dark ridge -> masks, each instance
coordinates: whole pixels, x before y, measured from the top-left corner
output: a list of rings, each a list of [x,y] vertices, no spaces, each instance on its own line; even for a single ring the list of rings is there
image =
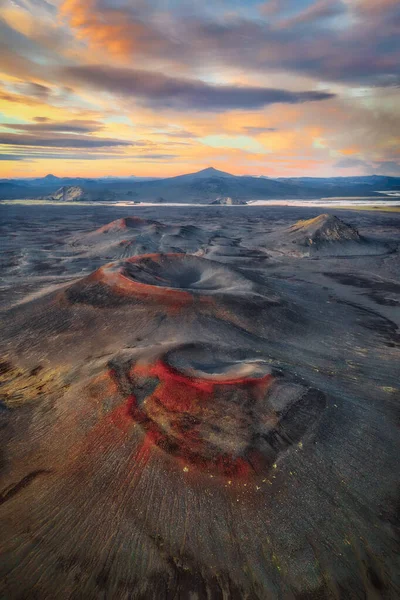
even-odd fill
[[[37,470],[30,473],[21,479],[18,483],[13,486],[5,488],[0,494],[0,504],[2,504],[9,500],[17,494],[22,490],[31,484],[37,477],[41,475],[50,473],[50,470]]]

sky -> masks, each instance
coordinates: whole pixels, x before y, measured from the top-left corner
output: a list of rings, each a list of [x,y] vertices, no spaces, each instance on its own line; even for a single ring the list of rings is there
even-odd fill
[[[171,176],[212,166],[235,174],[262,175],[271,177],[302,176],[400,175],[400,3],[396,0],[214,0],[210,3],[185,0],[0,0],[0,178],[37,177],[50,173],[60,176]]]

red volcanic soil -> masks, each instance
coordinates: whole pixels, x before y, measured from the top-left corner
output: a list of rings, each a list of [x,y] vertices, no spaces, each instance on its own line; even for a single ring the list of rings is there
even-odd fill
[[[136,365],[129,374],[134,381],[155,378],[160,382],[154,392],[145,399],[143,409],[133,394],[128,401],[128,410],[131,417],[143,427],[146,432],[146,444],[150,441],[182,460],[193,464],[202,469],[214,471],[232,477],[249,475],[253,468],[248,459],[224,451],[218,447],[218,434],[213,441],[209,436],[203,437],[205,421],[212,424],[215,413],[219,412],[216,403],[225,396],[240,395],[244,402],[251,402],[265,393],[273,378],[269,373],[261,378],[236,378],[228,379],[223,376],[219,379],[210,380],[198,377],[190,378],[180,373],[162,360],[158,360],[154,365]],[[219,426],[213,425],[216,430]]]
[[[131,421],[142,427],[144,435],[142,445],[149,453],[152,447],[157,447],[181,462],[184,468],[191,468],[234,479],[253,476],[265,475],[276,459],[280,451],[287,448],[288,444],[282,440],[279,448],[274,447],[275,437],[284,439],[284,422],[290,412],[302,403],[307,391],[303,386],[293,385],[291,394],[287,394],[289,383],[282,384],[265,362],[258,360],[236,360],[234,352],[224,349],[191,344],[177,347],[169,352],[130,363],[111,365],[110,375],[120,391],[125,390],[125,402],[108,417],[116,427],[128,432]],[[306,426],[310,426],[322,407],[319,399],[313,406],[300,407],[309,411],[310,421]],[[194,355],[193,367],[184,366]],[[304,434],[304,425],[297,432],[300,436]]]
[[[93,231],[79,234],[71,239],[70,243],[75,250],[86,252],[93,256],[103,257],[109,260],[114,258],[116,259],[155,252],[182,252],[189,253],[196,252],[203,248],[211,234],[195,226],[169,225],[152,220],[148,220],[135,217],[126,217],[107,224]]]
[[[126,269],[127,265],[140,265],[144,260],[149,259],[154,262],[159,264],[162,260],[162,255],[154,254],[128,258],[121,267],[116,263],[110,263],[100,268],[86,279],[86,282],[96,282],[104,285],[111,289],[114,294],[122,296],[135,298],[139,300],[154,301],[161,304],[172,304],[177,307],[184,306],[191,303],[193,299],[192,295],[188,292],[183,290],[179,290],[157,285],[157,277],[155,285],[143,283],[128,276]],[[175,255],[167,255],[171,257]]]
[[[137,217],[126,217],[114,221],[103,226],[94,231],[91,235],[103,233],[113,233],[129,229],[141,229],[152,225],[156,225],[162,228],[162,225],[156,221],[148,220]]]
[[[218,263],[195,256],[177,253],[159,254],[155,253],[137,256],[107,264],[85,278],[73,284],[63,293],[69,302],[79,302],[101,306],[112,306],[117,300],[134,301],[173,307],[178,309],[196,302],[210,304],[211,300],[210,295],[230,289],[247,290],[251,289],[252,283],[240,274]]]

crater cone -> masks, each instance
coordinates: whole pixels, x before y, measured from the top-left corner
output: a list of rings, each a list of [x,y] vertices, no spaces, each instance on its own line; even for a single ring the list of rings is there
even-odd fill
[[[70,286],[64,293],[69,302],[81,302],[98,305],[111,305],[116,301],[138,301],[155,302],[163,304],[181,304],[191,303],[197,297],[211,296],[217,293],[224,293],[230,291],[248,291],[252,286],[251,282],[239,273],[219,263],[207,260],[200,257],[190,255],[169,253],[170,254],[149,254],[110,263],[102,267],[89,276]]]
[[[169,225],[152,220],[142,219],[138,217],[125,217],[107,224],[91,232],[81,234],[72,238],[71,245],[76,249],[97,257],[102,256],[109,259],[123,258],[143,254],[158,252],[196,252],[200,250],[206,245],[210,234],[195,226],[191,225]]]
[[[314,218],[306,220],[300,220],[293,225],[274,234],[268,238],[267,245],[270,251],[295,257],[332,256],[341,256],[385,254],[389,248],[384,244],[365,238],[352,226],[344,222],[336,216],[327,214],[322,214]]]
[[[206,344],[192,343],[175,347],[163,353],[142,358],[135,362],[113,362],[110,367],[118,386],[130,391],[126,403],[126,418],[130,418],[143,428],[146,446],[150,443],[176,458],[199,469],[231,477],[245,477],[265,474],[280,454],[302,438],[314,425],[325,405],[325,397],[321,392],[298,383],[273,369],[269,361],[252,355],[247,352]]]
[[[288,230],[291,235],[300,242],[304,242],[305,245],[320,244],[324,242],[342,242],[346,241],[361,242],[362,238],[356,229],[341,220],[333,215],[324,214],[312,219],[299,221]]]
[[[125,232],[127,230],[141,230],[150,227],[157,229],[163,229],[165,226],[158,222],[157,221],[144,219],[137,217],[126,217],[114,221],[107,224],[86,235],[94,237],[98,234],[107,234],[111,233],[115,234],[121,231]]]

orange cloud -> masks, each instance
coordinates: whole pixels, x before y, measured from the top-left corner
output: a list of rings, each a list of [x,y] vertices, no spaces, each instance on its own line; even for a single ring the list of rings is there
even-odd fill
[[[143,21],[128,11],[109,7],[99,10],[97,0],[65,0],[61,6],[60,15],[68,20],[71,27],[75,30],[78,37],[87,40],[93,49],[104,51],[120,58],[157,55],[155,56],[169,55],[174,44],[169,38],[152,26],[150,20]]]
[[[359,149],[354,147],[347,147],[349,148],[344,148],[340,150],[340,153],[344,155],[349,156],[360,153],[359,152]]]

